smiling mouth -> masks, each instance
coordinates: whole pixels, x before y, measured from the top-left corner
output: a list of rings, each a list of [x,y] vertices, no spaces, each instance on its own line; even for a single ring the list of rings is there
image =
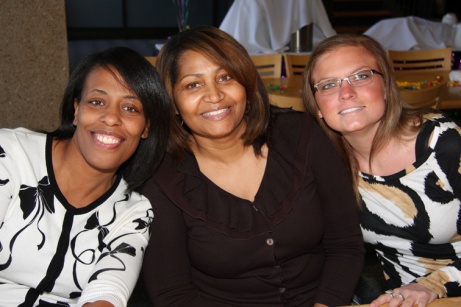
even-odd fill
[[[119,138],[113,136],[100,134],[95,134],[95,138],[100,142],[106,145],[112,145],[117,144],[122,142],[123,141]]]
[[[206,112],[208,113],[203,113],[202,116],[214,116],[227,112],[229,110],[229,106],[228,108],[221,109],[216,111]]]
[[[341,115],[353,112],[360,110],[364,108],[362,105],[361,107],[357,107],[349,108],[339,112],[338,114]]]

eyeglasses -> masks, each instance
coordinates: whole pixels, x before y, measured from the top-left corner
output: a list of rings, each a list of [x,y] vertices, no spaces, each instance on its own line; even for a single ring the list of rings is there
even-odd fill
[[[352,74],[342,79],[338,78],[330,79],[321,81],[314,85],[314,88],[322,95],[328,95],[333,94],[339,92],[340,88],[342,84],[342,81],[346,80],[351,86],[356,87],[360,87],[369,84],[373,82],[373,75],[376,74],[383,76],[383,74],[375,70],[371,69],[365,69],[367,70],[362,70]]]

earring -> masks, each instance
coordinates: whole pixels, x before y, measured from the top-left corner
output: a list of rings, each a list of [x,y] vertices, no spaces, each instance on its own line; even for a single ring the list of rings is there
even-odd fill
[[[175,114],[176,119],[179,123],[180,121],[180,123],[181,128],[184,124],[184,122],[179,114]]]

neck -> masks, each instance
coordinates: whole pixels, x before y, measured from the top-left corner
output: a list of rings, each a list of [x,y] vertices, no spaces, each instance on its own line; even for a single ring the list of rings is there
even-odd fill
[[[82,156],[73,148],[70,140],[64,140],[59,142],[53,141],[52,158],[53,169],[57,183],[61,192],[66,197],[67,201],[75,207],[84,207],[94,201],[105,193],[112,186],[116,179],[115,172],[102,172],[90,167],[84,162]]]
[[[242,157],[252,146],[245,146],[241,137],[245,129],[245,125],[240,125],[240,127],[234,130],[231,134],[217,138],[205,137],[199,135],[193,134],[190,139],[191,143],[191,149],[196,156],[200,156],[204,158],[209,159],[215,162],[230,163]]]
[[[244,146],[243,140],[239,139],[227,140],[209,140],[211,139],[197,141],[196,136],[192,140],[192,150],[195,156],[204,158],[214,162],[226,164],[231,163],[239,159],[247,153],[251,149],[252,151],[252,146]]]

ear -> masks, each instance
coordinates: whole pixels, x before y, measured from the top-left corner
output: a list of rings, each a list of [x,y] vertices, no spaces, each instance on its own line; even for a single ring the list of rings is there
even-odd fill
[[[73,123],[76,127],[78,120],[77,122],[78,110],[79,104],[77,100],[78,99],[74,99],[74,118]]]
[[[150,121],[148,121],[145,126],[144,130],[141,136],[142,139],[146,139],[148,137],[149,133],[148,134],[150,126]]]
[[[318,112],[318,116],[320,119],[324,117],[323,116],[320,110]]]

